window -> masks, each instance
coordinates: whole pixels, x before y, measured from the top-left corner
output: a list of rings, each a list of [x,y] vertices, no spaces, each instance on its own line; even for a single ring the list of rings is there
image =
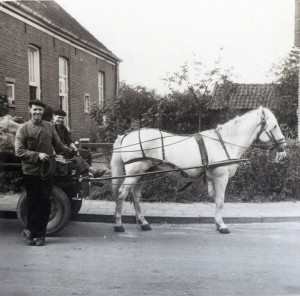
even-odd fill
[[[30,100],[40,99],[40,92],[41,94],[40,85],[40,54],[39,49],[33,46],[30,46],[28,52],[28,56],[29,76],[29,80],[30,96]]]
[[[15,105],[15,84],[10,82],[6,82],[6,92],[8,100],[10,105]]]
[[[15,85],[16,79],[14,78],[9,77],[5,77],[6,87],[6,92],[7,96],[10,106],[14,106],[15,104]]]
[[[84,97],[84,112],[86,113],[90,113],[90,96],[89,94],[85,94]]]
[[[99,107],[103,107],[104,105],[104,74],[103,72],[99,72],[98,75],[98,95]]]
[[[68,87],[68,62],[67,58],[59,57],[59,103],[60,109],[64,110],[67,114],[66,118],[65,119],[65,124],[68,128],[69,126],[69,112]]]

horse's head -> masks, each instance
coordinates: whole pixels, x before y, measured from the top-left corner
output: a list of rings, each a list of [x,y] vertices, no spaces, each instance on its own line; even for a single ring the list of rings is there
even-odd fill
[[[257,135],[256,139],[264,143],[268,144],[268,148],[271,149],[276,149],[279,151],[284,151],[286,144],[285,138],[282,133],[276,118],[272,112],[269,109],[260,107],[259,110],[261,115],[260,118],[260,122],[259,124],[260,128]]]

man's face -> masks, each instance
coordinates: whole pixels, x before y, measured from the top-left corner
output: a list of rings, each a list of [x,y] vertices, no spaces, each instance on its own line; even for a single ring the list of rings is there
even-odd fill
[[[32,120],[35,122],[40,121],[42,120],[42,116],[44,108],[41,106],[32,104],[29,110],[30,115]]]
[[[65,117],[63,116],[58,115],[54,115],[53,118],[53,122],[58,125],[60,125],[64,124],[64,121]]]

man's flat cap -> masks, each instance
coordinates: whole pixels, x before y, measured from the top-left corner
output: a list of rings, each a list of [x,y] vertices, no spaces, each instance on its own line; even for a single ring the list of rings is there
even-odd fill
[[[46,107],[46,105],[43,101],[39,100],[30,100],[29,103],[30,108],[32,105],[40,106],[44,108]]]
[[[54,110],[53,115],[64,116],[66,116],[66,112],[65,111],[61,109],[56,109],[58,110]]]

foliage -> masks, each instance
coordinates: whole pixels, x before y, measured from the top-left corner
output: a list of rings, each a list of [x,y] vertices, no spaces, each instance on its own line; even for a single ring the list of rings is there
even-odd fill
[[[194,97],[187,92],[174,92],[166,96],[162,97],[157,96],[154,91],[147,90],[144,86],[133,86],[122,83],[120,89],[120,95],[110,105],[103,108],[94,105],[91,112],[92,117],[98,124],[98,137],[100,142],[114,142],[118,135],[123,134],[132,130],[145,127],[152,128],[157,128],[175,133],[195,133],[199,131],[199,106]]]
[[[101,108],[95,105],[93,107],[91,113],[92,118],[98,123],[98,135],[100,142],[114,142],[118,135],[123,134],[132,129],[137,128],[140,126],[142,115],[157,102],[155,92],[148,90],[144,87],[140,86],[131,86],[124,83],[121,83],[119,96],[108,106]]]
[[[212,88],[217,81],[227,85],[226,92],[222,97],[226,106],[225,110],[227,113],[229,108],[228,103],[229,96],[234,90],[233,84],[229,78],[231,75],[230,71],[221,69],[217,60],[213,69],[209,70],[200,62],[194,62],[190,65],[186,64],[181,67],[179,72],[176,72],[164,79],[169,87],[170,93],[162,97],[157,95],[153,90],[149,90],[142,86],[133,86],[121,82],[119,96],[110,104],[101,108],[95,105],[92,107],[91,116],[99,125],[98,132],[99,142],[114,142],[118,135],[123,134],[132,130],[144,127],[153,128],[157,128],[175,133],[194,133],[209,128],[211,119],[207,107],[211,99],[211,94]],[[179,86],[183,86],[182,91],[175,90]],[[193,80],[192,76],[197,79]]]
[[[233,75],[232,73],[232,69],[224,69],[220,67],[221,59],[218,59],[212,68],[208,70],[206,66],[201,61],[194,61],[190,63],[186,62],[183,66],[181,66],[179,71],[167,76],[164,80],[168,87],[171,93],[171,96],[177,95],[181,93],[193,100],[198,114],[198,130],[204,130],[207,126],[203,122],[203,118],[209,111],[208,107],[212,101],[212,94],[215,84],[219,83],[225,86],[226,93],[219,99],[223,101],[218,103],[225,105],[224,112],[228,113],[230,111],[229,100],[230,96],[235,90],[234,84],[231,80]]]
[[[198,116],[197,105],[194,100],[188,94],[184,93],[172,93],[174,94],[161,98],[158,103],[159,104],[154,105],[143,115],[142,122],[143,126],[159,128],[170,132],[177,133],[195,133],[199,131]]]
[[[278,119],[282,126],[281,128],[286,136],[290,138],[296,138],[297,134],[297,119],[298,97],[299,73],[299,51],[292,50],[287,57],[277,65],[273,66],[272,70],[271,70],[275,78],[275,85],[278,93],[278,97],[275,103],[275,113]]]

